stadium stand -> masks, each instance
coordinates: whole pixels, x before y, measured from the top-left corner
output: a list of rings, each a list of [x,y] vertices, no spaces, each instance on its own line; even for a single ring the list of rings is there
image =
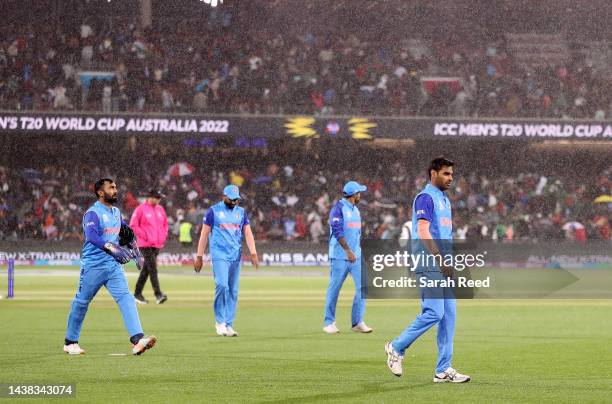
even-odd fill
[[[411,33],[407,36],[372,38],[369,33],[323,31],[317,27],[290,35],[246,25],[237,15],[235,20],[222,18],[212,30],[208,25],[183,25],[172,29],[159,26],[141,29],[134,21],[108,21],[89,18],[68,28],[58,26],[5,24],[0,26],[0,109],[46,110],[197,112],[342,114],[349,113],[386,115],[552,117],[605,119],[610,117],[612,86],[609,74],[602,74],[601,66],[610,66],[610,41],[585,42],[558,34],[508,33],[495,39],[472,32],[468,35],[459,30],[426,37]],[[247,36],[248,46],[241,46]]]
[[[128,217],[149,188],[159,186],[169,197],[164,201],[175,238],[181,221],[191,221],[196,231],[207,208],[217,200],[223,187],[230,182],[240,186],[258,238],[274,240],[310,240],[323,243],[328,237],[327,219],[331,203],[338,197],[343,181],[350,177],[367,184],[369,189],[362,202],[365,238],[399,238],[402,226],[409,218],[408,206],[426,180],[421,164],[403,164],[411,155],[392,154],[387,150],[365,149],[361,146],[320,147],[301,157],[289,146],[257,151],[187,149],[151,143],[138,146],[138,162],[128,147],[117,147],[117,152],[105,158],[112,169],[105,169],[92,158],[81,157],[68,169],[60,164],[47,164],[43,152],[33,160],[0,168],[0,238],[5,239],[79,239],[82,214],[93,198],[91,186],[94,177],[108,175],[116,179],[120,190],[122,210]],[[592,203],[598,195],[612,195],[612,167],[600,171],[595,166],[579,175],[572,168],[544,170],[540,167],[519,167],[520,171],[489,168],[478,162],[458,161],[456,181],[451,193],[456,216],[455,227],[456,237],[506,240],[519,239],[561,239],[574,236],[572,224],[576,222],[585,227],[588,239],[610,239],[609,205]],[[178,162],[188,162],[186,174],[180,176],[168,167]],[[38,147],[52,154],[55,147],[62,147],[60,141],[54,146],[49,143]],[[92,153],[99,149],[96,145],[91,145]],[[514,158],[524,152],[516,149]],[[590,172],[598,172],[593,176],[583,176]]]

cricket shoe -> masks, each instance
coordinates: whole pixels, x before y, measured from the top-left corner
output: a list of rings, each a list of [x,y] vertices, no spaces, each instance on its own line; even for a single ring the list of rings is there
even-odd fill
[[[227,328],[225,324],[226,323],[215,323],[216,333],[218,335],[222,336],[226,336],[227,334]]]
[[[340,331],[337,327],[335,323],[336,322],[326,325],[328,326],[323,327],[323,331],[328,334],[332,334],[339,333]]]
[[[461,383],[468,382],[471,380],[470,376],[461,374],[451,367],[448,367],[444,372],[435,374],[433,380],[436,383],[443,383],[447,382],[456,383]]]
[[[370,333],[374,330],[372,328],[367,326],[364,322],[361,322],[356,325],[352,327],[352,331],[360,333]]]
[[[165,294],[163,294],[156,298],[156,303],[158,304],[162,304],[168,300],[167,295]]]
[[[139,304],[148,304],[148,302],[144,297],[143,295],[134,295],[134,297],[135,301]]]
[[[66,353],[70,355],[78,355],[85,354],[85,351],[77,344],[79,343],[72,343],[74,344],[64,345],[63,350]]]
[[[224,334],[228,337],[237,337],[238,335],[238,333],[231,327],[233,326],[227,325],[226,328],[226,334]]]
[[[403,370],[402,365],[404,357],[394,350],[391,342],[385,342],[385,351],[387,355],[387,365],[389,369],[395,376],[400,377],[402,376]]]
[[[133,347],[132,351],[133,355],[140,355],[145,352],[145,351],[154,347],[156,343],[157,339],[155,336],[150,336],[148,337],[144,337],[139,340]]]

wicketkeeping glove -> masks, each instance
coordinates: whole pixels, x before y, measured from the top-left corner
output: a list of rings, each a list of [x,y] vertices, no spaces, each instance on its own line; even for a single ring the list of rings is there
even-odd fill
[[[131,252],[133,258],[138,270],[142,270],[144,263],[144,259],[137,245],[136,239],[134,239],[128,246]]]
[[[119,234],[119,245],[121,246],[125,246],[135,241],[135,235],[132,229],[127,225],[122,223]]]
[[[118,262],[121,264],[125,264],[129,262],[133,257],[131,251],[125,248],[110,242],[104,243],[104,250],[110,255]]]

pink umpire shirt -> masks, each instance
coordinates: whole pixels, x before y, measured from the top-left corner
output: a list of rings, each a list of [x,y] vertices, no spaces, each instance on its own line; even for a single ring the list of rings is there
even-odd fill
[[[168,224],[165,209],[160,205],[153,206],[146,201],[135,209],[130,220],[130,226],[136,234],[138,247],[146,247],[163,248],[166,241],[168,230]]]

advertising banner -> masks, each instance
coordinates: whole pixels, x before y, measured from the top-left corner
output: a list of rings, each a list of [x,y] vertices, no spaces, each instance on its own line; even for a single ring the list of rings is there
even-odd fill
[[[468,243],[464,241],[453,246],[458,251],[464,251],[469,247],[477,262],[483,261],[486,268],[526,269],[535,268],[570,269],[599,269],[612,270],[612,255],[609,243],[592,241],[584,244],[544,242],[534,243],[523,243],[519,242],[509,243],[480,241],[476,243]],[[260,263],[265,266],[300,266],[326,267],[330,264],[326,245],[301,242],[287,243],[271,243],[260,246],[259,251]],[[37,266],[60,265],[80,265],[80,247],[75,245],[55,246],[51,247],[42,243],[37,245],[31,244],[21,249],[18,244],[0,245],[0,265],[5,265],[10,258],[14,259],[17,265],[33,265]],[[364,260],[372,260],[376,257],[395,255],[406,251],[405,243],[400,243],[396,240],[362,240],[362,245]],[[191,266],[195,257],[195,251],[176,246],[167,246],[158,256],[158,265],[163,266]],[[243,249],[244,254],[243,261],[249,262],[247,250]],[[380,264],[373,260],[368,266],[373,267]]]
[[[508,119],[464,119],[396,117],[328,116],[295,116],[273,115],[252,116],[236,115],[145,114],[56,113],[24,112],[0,112],[0,133],[22,134],[26,133],[57,134],[152,134],[161,135],[165,134],[206,135],[212,137],[225,136],[255,138],[342,138],[359,140],[386,139],[476,138],[542,140],[612,140],[612,121],[591,121]]]

